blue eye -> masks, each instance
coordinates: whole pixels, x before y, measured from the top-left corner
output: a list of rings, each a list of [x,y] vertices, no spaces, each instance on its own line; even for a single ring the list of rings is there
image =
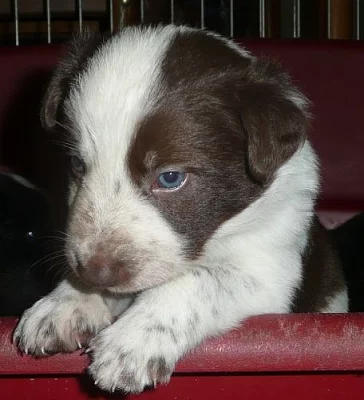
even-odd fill
[[[160,188],[173,189],[177,188],[185,181],[186,177],[186,173],[184,173],[176,171],[168,171],[158,176],[157,181]]]

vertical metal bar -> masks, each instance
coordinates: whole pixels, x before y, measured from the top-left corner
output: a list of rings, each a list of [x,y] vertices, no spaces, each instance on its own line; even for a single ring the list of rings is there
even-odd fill
[[[114,25],[113,14],[114,13],[113,6],[113,0],[109,0],[109,18],[110,32],[112,33],[114,29]]]
[[[300,38],[301,36],[301,1],[299,0],[294,0],[293,7],[293,37],[296,38]]]
[[[265,0],[259,0],[259,37],[261,38],[265,38],[266,36],[265,16],[266,11],[265,10]]]
[[[230,37],[233,38],[234,36],[234,0],[230,0]]]
[[[19,46],[19,26],[18,9],[18,1],[16,0],[14,0],[14,14],[15,32],[15,42],[16,46]]]
[[[201,22],[200,20],[201,29],[204,29],[205,27],[205,13],[204,0],[201,0],[200,4],[201,10]]]
[[[327,38],[330,39],[331,39],[331,9],[332,11],[331,4],[331,0],[327,0],[326,16],[327,26]]]
[[[51,42],[51,21],[50,4],[50,0],[48,0],[46,1],[46,5],[47,23],[47,43],[50,44]]]
[[[174,0],[171,0],[171,10],[170,8],[171,12],[171,24],[175,23],[174,22]]]
[[[356,40],[360,40],[360,4],[360,0],[356,0],[355,3],[355,23],[354,27],[355,31],[354,36]]]
[[[144,0],[140,0],[140,13],[141,23],[144,23],[145,13],[144,4]]]
[[[83,16],[82,12],[83,14],[82,0],[78,0],[78,9],[79,25],[79,32],[82,32],[83,28]]]

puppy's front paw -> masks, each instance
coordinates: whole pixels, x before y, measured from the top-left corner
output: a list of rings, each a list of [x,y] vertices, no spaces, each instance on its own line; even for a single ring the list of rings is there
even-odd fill
[[[58,297],[52,294],[40,300],[24,313],[14,333],[13,338],[22,352],[39,356],[44,356],[48,354],[59,352],[71,352],[84,345],[103,328],[111,324],[111,316],[109,310],[100,297],[90,297],[86,298],[69,296],[67,297]]]
[[[128,393],[141,393],[145,387],[151,386],[155,387],[159,383],[168,384],[176,362],[180,355],[178,350],[176,334],[171,330],[160,325],[145,327],[132,323],[127,326],[121,326],[120,321],[104,330],[89,342],[92,353],[92,362],[88,370],[96,383],[102,389],[113,392],[118,389]]]

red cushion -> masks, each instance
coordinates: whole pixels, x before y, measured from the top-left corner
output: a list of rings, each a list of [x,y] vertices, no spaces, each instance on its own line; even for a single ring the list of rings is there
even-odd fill
[[[359,314],[350,315],[346,314],[332,315],[293,314],[289,315],[269,315],[251,318],[241,327],[219,338],[207,341],[197,348],[178,364],[175,375],[167,388],[159,387],[156,391],[148,392],[137,398],[166,399],[242,399],[242,392],[248,398],[261,399],[291,399],[293,394],[297,400],[310,398],[331,399],[360,399],[364,388],[364,380],[357,378],[364,369],[364,316]],[[40,359],[19,355],[10,340],[15,320],[8,318],[0,320],[0,390],[4,398],[21,399],[44,398],[61,399],[65,398],[80,399],[90,398],[88,393],[95,392],[95,398],[100,398],[90,384],[75,382],[75,375],[82,373],[88,364],[88,358],[78,352],[68,355],[57,355]],[[317,375],[307,375],[306,372],[315,372]],[[32,395],[24,397],[29,389]],[[84,390],[88,385],[90,392]]]
[[[261,372],[346,371],[364,371],[364,315],[358,314],[302,314],[268,315],[249,318],[240,328],[232,331],[221,337],[205,342],[179,362],[176,372],[181,373],[234,373]],[[11,340],[11,333],[15,325],[15,320],[11,318],[2,318],[0,325],[0,375],[27,374],[51,374],[55,375],[66,374],[77,374],[83,372],[88,363],[87,355],[80,356],[80,352],[37,359],[25,355],[21,358]]]

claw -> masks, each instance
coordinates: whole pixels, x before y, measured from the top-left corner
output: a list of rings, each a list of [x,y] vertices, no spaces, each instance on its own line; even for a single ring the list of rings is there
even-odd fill
[[[98,385],[99,381],[97,380],[95,380],[94,383],[96,386]]]
[[[41,348],[41,352],[43,355],[47,355],[46,354],[44,347]]]
[[[28,354],[28,349],[26,348],[25,347],[24,352],[27,356]]]
[[[83,347],[79,340],[77,340],[77,344],[79,349],[83,349],[81,348]]]
[[[85,354],[89,354],[87,353],[91,352],[91,348],[87,348],[84,352]]]

